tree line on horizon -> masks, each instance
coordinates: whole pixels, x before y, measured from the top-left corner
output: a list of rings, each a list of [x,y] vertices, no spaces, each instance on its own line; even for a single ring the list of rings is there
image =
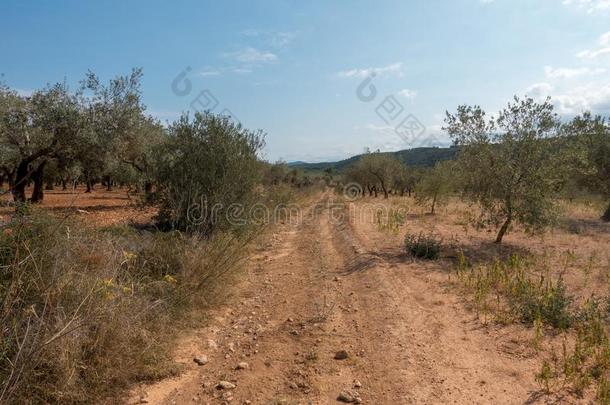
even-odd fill
[[[104,84],[94,72],[88,72],[73,92],[64,82],[49,85],[26,96],[0,83],[0,184],[7,183],[16,205],[42,202],[45,189],[82,183],[87,193],[99,182],[109,189],[114,185],[124,185],[134,192],[143,191],[144,200],[159,203],[161,222],[183,229],[192,227],[189,210],[205,197],[207,204],[252,202],[255,184],[285,182],[299,186],[312,183],[281,164],[272,165],[260,160],[259,153],[264,146],[264,132],[247,129],[225,117],[207,113],[185,114],[166,127],[146,113],[140,90],[142,69],[135,69]],[[556,213],[555,197],[568,193],[591,192],[610,202],[610,126],[605,117],[584,113],[564,123],[554,111],[550,99],[541,102],[516,97],[494,117],[488,117],[480,106],[459,106],[454,114],[447,111],[444,128],[452,138],[455,159],[437,163],[433,169],[411,168],[389,153],[369,152],[341,170],[347,181],[360,183],[363,195],[415,194],[419,202],[430,205],[432,213],[449,192],[458,192],[466,199],[480,205],[483,211],[478,224],[499,227],[498,243],[512,223],[518,222],[535,230],[550,225]],[[198,230],[210,233],[213,223],[197,224]],[[323,176],[329,185],[334,171],[330,167]],[[610,203],[601,217],[610,222]],[[33,185],[30,198],[25,195],[27,185]]]

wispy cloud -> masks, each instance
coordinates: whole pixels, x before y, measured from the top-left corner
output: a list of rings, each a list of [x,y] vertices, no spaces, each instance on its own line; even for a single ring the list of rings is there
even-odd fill
[[[241,74],[247,74],[252,72],[252,70],[251,68],[243,67],[235,67],[230,70],[234,73]]]
[[[378,125],[370,123],[366,124],[362,128],[373,131],[387,133],[394,133],[394,127],[386,125]],[[355,129],[359,129],[362,127],[356,126]]]
[[[292,32],[279,32],[271,34],[270,43],[272,47],[279,48],[283,48],[287,46],[292,42],[293,42],[296,37],[296,33]]]
[[[599,56],[604,55],[610,53],[610,32],[602,33],[598,39],[598,43],[599,47],[596,49],[591,49],[583,50],[575,55],[579,58],[588,59],[593,59]]]
[[[375,75],[379,76],[387,74],[393,74],[399,77],[403,75],[401,62],[396,62],[398,63],[393,63],[386,66],[360,69],[353,69],[339,72],[337,75],[344,78],[352,78],[354,77],[363,78],[374,74]]]
[[[247,47],[234,52],[226,52],[221,55],[225,60],[225,62],[219,66],[206,67],[197,74],[202,77],[211,77],[223,75],[227,73],[244,74],[251,73],[254,69],[263,65],[273,63],[279,60],[276,54],[268,51],[259,50],[253,47]]]
[[[563,4],[569,6],[574,6],[580,9],[584,9],[588,13],[590,14],[610,9],[610,0],[563,0]]]
[[[278,57],[274,53],[267,51],[261,51],[255,48],[251,47],[247,47],[235,52],[225,53],[223,56],[227,58],[232,59],[238,62],[245,63],[271,63],[277,61]]]
[[[378,125],[370,123],[361,126],[355,126],[353,130],[362,131],[366,134],[367,145],[371,150],[390,151],[394,151],[406,148],[404,141],[399,135],[397,135],[393,127],[385,125]]]
[[[218,69],[205,69],[201,71],[200,70],[199,75],[205,77],[214,76],[218,76],[222,74],[222,71]]]
[[[249,29],[241,32],[243,36],[255,39],[262,44],[273,48],[278,50],[286,47],[295,40],[297,36],[297,32],[281,31],[270,31],[254,29]]]
[[[605,47],[594,50],[584,50],[576,54],[577,58],[589,59],[593,59],[603,55],[608,54],[610,53],[610,47]]]
[[[410,89],[402,89],[397,93],[398,95],[407,99],[411,101],[412,103],[417,96],[417,91]]]
[[[584,76],[597,75],[602,74],[606,72],[606,68],[590,68],[586,67],[576,68],[554,68],[550,66],[545,66],[544,70],[546,78],[553,79],[568,79],[580,76]]]

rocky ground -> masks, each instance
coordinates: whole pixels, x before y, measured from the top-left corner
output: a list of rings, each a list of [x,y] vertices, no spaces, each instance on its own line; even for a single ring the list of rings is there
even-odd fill
[[[482,323],[451,288],[442,269],[445,265],[414,261],[404,255],[402,246],[392,240],[382,244],[371,230],[371,224],[353,217],[347,208],[339,214],[326,206],[329,196],[307,207],[308,220],[276,225],[270,238],[251,258],[245,279],[239,284],[227,305],[214,313],[208,325],[184,338],[176,351],[176,360],[184,364],[185,372],[178,377],[135,389],[126,403],[177,404],[318,404],[347,403],[385,404],[434,403],[532,403],[546,401],[534,379],[540,364],[536,355],[529,349],[525,332],[515,327],[499,327]]]

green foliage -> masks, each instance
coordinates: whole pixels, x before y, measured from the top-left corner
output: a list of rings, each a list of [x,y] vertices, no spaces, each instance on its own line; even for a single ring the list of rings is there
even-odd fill
[[[533,324],[537,319],[541,319],[545,323],[559,329],[566,329],[571,326],[572,317],[568,309],[572,301],[571,297],[567,296],[564,284],[561,279],[556,283],[547,283],[546,285],[539,283],[535,283],[526,278],[519,278],[514,280],[509,290],[510,294],[508,299],[511,311],[518,316],[521,322],[528,324]]]
[[[429,260],[434,260],[439,258],[442,245],[441,241],[435,236],[431,234],[426,234],[420,233],[416,235],[412,234],[406,234],[404,241],[406,251],[414,257]]]
[[[406,218],[405,211],[401,209],[390,208],[389,211],[382,209],[378,210],[375,215],[376,222],[378,230],[383,231],[388,231],[394,234],[397,234],[401,226],[405,224]]]
[[[458,278],[467,288],[473,292],[475,304],[479,312],[487,313],[493,310],[500,319],[517,321],[529,325],[533,325],[538,321],[550,326],[560,329],[567,329],[572,325],[573,317],[569,309],[573,299],[567,295],[563,280],[551,281],[540,275],[538,282],[529,275],[530,261],[513,254],[508,260],[504,261],[497,260],[492,263],[472,267],[462,258],[457,267]],[[498,297],[503,297],[504,301],[500,302]]]
[[[59,178],[65,183],[82,176],[89,186],[97,179],[105,177],[108,183],[112,178],[132,184],[151,179],[150,150],[166,136],[161,126],[154,120],[145,116],[140,97],[141,70],[135,68],[130,75],[118,76],[105,85],[90,71],[77,91],[70,90],[65,83],[58,83],[36,91],[30,96],[21,96],[4,86],[0,86],[0,169],[11,183],[14,199],[20,202],[25,201],[25,185],[33,180],[34,184],[32,202],[39,202],[43,198],[42,184],[45,179],[49,185]]]
[[[610,375],[610,339],[608,338],[607,321],[608,307],[602,304],[593,297],[582,305],[583,306],[575,311],[573,325],[576,332],[575,341],[572,343],[564,342],[561,357],[553,356],[550,360],[545,360],[538,376],[537,381],[548,389],[557,383],[559,379],[563,379],[563,385],[569,386],[577,395],[582,396],[585,390],[594,383],[597,383],[596,400],[600,403],[606,404],[610,402],[608,379]]]
[[[536,374],[535,380],[542,386],[547,394],[551,392],[554,380],[557,376],[551,365],[545,360],[542,365],[540,372]]]
[[[610,126],[606,120],[600,116],[593,116],[589,113],[585,113],[576,117],[571,122],[562,126],[562,131],[568,140],[570,166],[572,170],[570,180],[584,186],[590,191],[600,194],[609,202],[602,219],[610,222]]]
[[[228,229],[238,225],[245,225],[249,210],[254,203],[254,188],[259,178],[259,167],[257,154],[264,144],[263,133],[253,132],[243,128],[226,117],[197,113],[192,120],[186,115],[170,126],[168,143],[157,153],[157,181],[160,188],[160,204],[159,221],[166,227],[209,235],[214,229]]]
[[[374,191],[376,197],[378,191],[383,192],[385,198],[388,198],[389,194],[394,186],[400,186],[406,178],[406,168],[397,160],[390,155],[377,152],[373,152],[364,155],[356,164],[348,170],[346,176],[349,181],[357,183],[362,187]]]
[[[483,215],[478,223],[500,227],[496,240],[499,244],[513,222],[522,223],[529,231],[540,231],[554,221],[556,212],[552,197],[559,189],[564,179],[562,161],[559,151],[560,142],[556,136],[559,123],[549,99],[540,104],[529,98],[521,100],[516,97],[498,115],[496,119],[487,119],[483,110],[479,107],[459,106],[456,115],[446,113],[446,129],[460,148],[458,162],[463,178],[465,194],[482,207]]]
[[[446,204],[449,196],[454,186],[456,173],[455,172],[456,168],[454,162],[440,162],[432,169],[426,172],[416,186],[415,191],[417,204],[422,205],[426,205],[430,204],[430,213],[434,214],[437,206]]]
[[[596,398],[599,403],[609,403],[610,353],[610,339],[608,333],[608,321],[610,314],[610,300],[599,300],[593,297],[580,304],[575,303],[567,293],[562,280],[552,281],[540,274],[538,282],[535,273],[540,266],[535,260],[513,255],[508,260],[475,266],[469,264],[463,254],[459,254],[456,269],[458,279],[467,290],[471,292],[477,311],[488,313],[493,312],[497,319],[506,322],[518,322],[536,326],[537,348],[542,330],[540,324],[560,330],[574,330],[574,339],[564,341],[561,357],[554,354],[544,361],[535,379],[548,394],[557,386],[568,387],[579,396],[588,388],[596,382],[597,388]]]

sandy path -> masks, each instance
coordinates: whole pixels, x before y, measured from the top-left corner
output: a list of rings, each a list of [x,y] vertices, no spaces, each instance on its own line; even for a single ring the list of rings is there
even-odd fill
[[[539,365],[538,360],[523,354],[507,328],[500,330],[482,326],[447,287],[438,271],[432,277],[426,263],[414,262],[402,255],[398,245],[379,246],[379,241],[371,237],[371,225],[348,219],[347,210],[330,215],[325,201],[309,208],[309,220],[299,224],[280,225],[269,244],[251,260],[246,279],[237,286],[235,300],[216,314],[209,326],[186,338],[177,354],[177,360],[185,363],[187,370],[181,377],[139,389],[127,402],[134,403],[141,397],[153,404],[222,403],[251,404],[334,404],[340,391],[348,391],[366,404],[451,403],[534,403],[537,389],[533,376]],[[198,354],[206,354],[210,363],[197,367],[191,359]],[[234,389],[218,389],[214,386],[222,380],[236,384]],[[347,350],[349,357],[344,360],[334,360],[337,350]],[[240,362],[247,362],[247,369],[236,369]]]

